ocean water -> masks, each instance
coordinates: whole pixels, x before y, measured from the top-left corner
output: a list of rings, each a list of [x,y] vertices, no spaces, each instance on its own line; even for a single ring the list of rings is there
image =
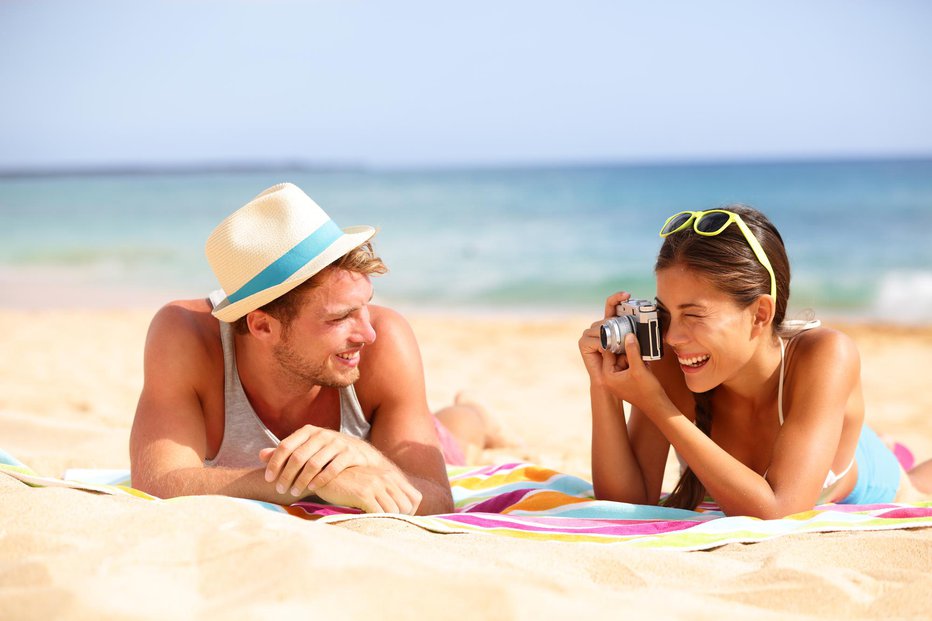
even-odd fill
[[[791,315],[811,309],[819,316],[906,323],[932,323],[932,160],[627,166],[423,171],[258,172],[36,176],[0,178],[0,306],[93,306],[114,304],[153,304],[173,298],[202,295],[217,286],[203,253],[204,242],[216,223],[262,190],[279,181],[294,181],[326,209],[339,225],[370,224],[380,227],[375,246],[392,271],[376,281],[377,301],[409,309],[541,313],[576,311],[599,313],[606,295],[621,288],[647,298],[655,294],[652,266],[661,241],[656,233],[667,216],[678,211],[716,207],[736,201],[764,210],[779,228],[787,245],[793,270]]]

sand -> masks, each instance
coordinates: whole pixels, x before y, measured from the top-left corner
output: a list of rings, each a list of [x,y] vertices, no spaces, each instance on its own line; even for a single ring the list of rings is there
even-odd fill
[[[183,498],[161,504],[57,488],[34,489],[0,476],[0,619],[272,618],[279,613],[359,619],[531,619],[589,615],[660,619],[928,619],[932,608],[932,529],[787,536],[757,544],[731,544],[711,551],[683,553],[601,545],[529,542],[482,534],[440,536],[394,520],[359,520],[340,525],[315,524],[220,497]],[[0,446],[43,474],[59,475],[69,467],[128,468],[127,440],[142,377],[141,358],[146,329],[154,308],[135,310],[0,310]],[[522,446],[485,452],[484,461],[525,459],[580,476],[589,476],[589,421],[587,383],[576,349],[577,336],[589,319],[577,316],[534,318],[432,314],[410,317],[422,347],[431,406],[441,408],[461,389],[468,389],[524,441]],[[861,347],[868,420],[876,429],[908,444],[919,457],[932,456],[932,392],[925,390],[932,361],[932,328],[846,326]]]

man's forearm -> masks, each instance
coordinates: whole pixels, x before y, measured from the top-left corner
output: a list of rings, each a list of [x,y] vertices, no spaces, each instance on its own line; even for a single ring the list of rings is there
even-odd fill
[[[266,482],[264,478],[264,469],[208,467],[193,467],[174,470],[148,480],[137,488],[160,498],[197,495],[224,495],[258,500],[278,504],[290,504],[297,500],[293,495],[277,493],[274,484]]]
[[[160,498],[199,495],[221,495],[252,499],[283,505],[294,503],[302,497],[312,496],[311,491],[296,497],[287,492],[282,494],[276,492],[275,484],[265,481],[265,469],[206,467],[192,467],[170,471],[137,485],[139,489]],[[452,498],[448,487],[427,479],[411,476],[405,476],[422,497],[416,513],[422,515],[452,512],[453,508]],[[344,476],[355,478],[361,473],[348,470],[336,476],[330,484],[320,491],[322,496],[328,496],[324,489],[331,487],[342,489],[338,492],[340,504],[362,508],[363,487],[357,484],[345,485]],[[363,476],[369,477],[379,477],[374,471]]]

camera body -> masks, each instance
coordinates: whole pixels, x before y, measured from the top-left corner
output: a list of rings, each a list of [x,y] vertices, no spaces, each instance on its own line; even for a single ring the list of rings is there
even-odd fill
[[[657,308],[654,302],[646,300],[633,298],[616,305],[616,317],[605,320],[600,327],[600,343],[603,350],[607,350],[617,354],[625,352],[624,339],[626,334],[633,333],[637,339],[640,347],[641,358],[646,361],[659,360],[662,356],[662,340]]]

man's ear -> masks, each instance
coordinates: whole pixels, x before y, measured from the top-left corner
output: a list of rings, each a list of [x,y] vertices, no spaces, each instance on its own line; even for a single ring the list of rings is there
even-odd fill
[[[773,298],[769,295],[761,295],[758,298],[753,309],[752,323],[755,334],[764,333],[769,334],[776,310]]]
[[[267,313],[261,310],[256,310],[246,314],[246,322],[251,335],[261,340],[266,340],[271,338],[280,331],[280,322]]]

